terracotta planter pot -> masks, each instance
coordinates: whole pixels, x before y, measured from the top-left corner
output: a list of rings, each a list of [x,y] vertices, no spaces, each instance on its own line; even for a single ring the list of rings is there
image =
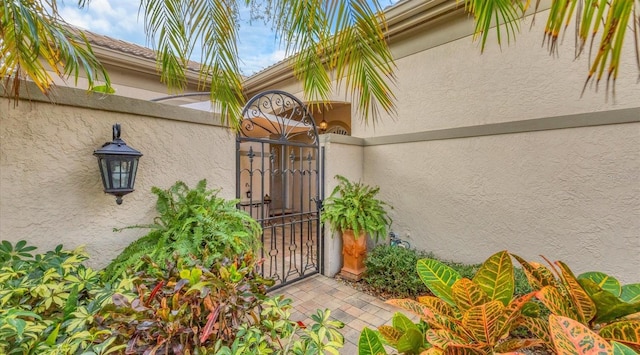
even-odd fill
[[[361,279],[362,275],[366,269],[364,265],[367,249],[367,242],[365,233],[362,231],[356,240],[353,230],[346,230],[342,232],[343,246],[342,250],[343,258],[343,266],[341,270],[341,276],[348,280],[357,281]]]

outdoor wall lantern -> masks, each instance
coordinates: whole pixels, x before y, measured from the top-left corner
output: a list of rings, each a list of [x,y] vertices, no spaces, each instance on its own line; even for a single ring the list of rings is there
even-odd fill
[[[94,151],[94,155],[97,157],[105,193],[108,193],[116,196],[116,201],[118,205],[122,204],[122,197],[127,194],[133,192],[139,158],[144,154],[130,147],[120,138],[121,130],[120,124],[113,124],[113,142],[107,142],[99,149]]]
[[[324,110],[322,113],[322,121],[319,123],[318,128],[320,129],[321,133],[323,133],[327,130],[328,126],[328,124],[324,117]]]

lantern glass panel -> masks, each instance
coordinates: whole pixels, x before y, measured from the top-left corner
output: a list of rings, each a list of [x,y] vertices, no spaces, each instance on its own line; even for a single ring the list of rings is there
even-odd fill
[[[128,188],[130,171],[131,166],[130,162],[126,160],[121,158],[110,161],[111,172],[112,188],[117,189]]]

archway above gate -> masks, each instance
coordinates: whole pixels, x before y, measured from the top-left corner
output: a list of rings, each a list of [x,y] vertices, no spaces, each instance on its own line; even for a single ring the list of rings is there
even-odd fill
[[[314,119],[305,105],[298,99],[294,96],[288,93],[280,91],[267,91],[252,98],[245,106],[242,116],[240,135],[249,138],[254,138],[270,140],[287,141],[306,142],[310,144],[317,142],[317,131]]]

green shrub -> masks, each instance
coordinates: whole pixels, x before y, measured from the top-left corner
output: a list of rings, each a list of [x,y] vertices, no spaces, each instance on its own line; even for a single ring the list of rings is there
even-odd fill
[[[81,248],[72,251],[66,250],[60,245],[53,250],[42,254],[30,254],[37,248],[27,245],[26,241],[20,241],[13,245],[7,241],[0,243],[0,354],[55,354],[100,353],[115,340],[110,329],[101,327],[96,321],[102,308],[110,303],[115,292],[123,293],[127,297],[134,296],[127,292],[132,284],[130,279],[125,278],[115,285],[105,284],[100,281],[100,273],[81,264],[89,257]]]
[[[386,245],[379,245],[369,252],[365,261],[365,265],[367,269],[363,277],[363,281],[374,288],[381,293],[387,295],[394,297],[407,297],[414,298],[428,292],[428,289],[420,279],[416,271],[416,265],[418,260],[426,256],[416,250]]]
[[[514,296],[515,284],[514,269],[510,254],[504,250],[493,255],[482,264],[472,278],[466,278],[451,267],[435,259],[420,259],[416,267],[419,277],[429,289],[433,296],[421,296],[416,300],[406,299],[395,299],[387,302],[413,313],[429,326],[425,332],[406,317],[394,316],[391,326],[382,326],[378,328],[379,337],[374,330],[368,329],[363,330],[359,342],[359,354],[386,354],[381,339],[400,353],[407,354],[429,353],[434,354],[479,354],[514,353],[522,349],[542,345],[543,341],[535,338],[527,339],[504,340],[535,305],[530,302],[535,292],[520,296]]]
[[[194,189],[190,189],[184,182],[179,181],[166,191],[156,187],[152,188],[152,192],[158,196],[156,208],[159,214],[152,225],[134,226],[127,228],[151,228],[151,232],[131,244],[106,267],[105,277],[113,280],[126,271],[134,272],[142,269],[154,267],[162,271],[167,260],[173,260],[174,255],[187,264],[208,267],[225,258],[232,259],[236,256],[251,251],[256,251],[259,246],[260,225],[246,213],[237,209],[235,200],[227,201],[217,196],[218,190],[206,190],[206,180],[201,180]],[[144,256],[148,257],[152,263],[142,260]]]
[[[404,297],[413,298],[430,293],[428,289],[419,277],[416,268],[417,260],[424,258],[435,259],[450,267],[464,278],[472,278],[480,268],[482,264],[467,264],[449,261],[443,261],[436,258],[430,253],[395,246],[379,245],[374,248],[367,256],[365,263],[367,270],[362,280],[382,294],[398,298]],[[515,283],[515,295],[520,296],[528,293],[532,290],[522,269],[514,267]]]

